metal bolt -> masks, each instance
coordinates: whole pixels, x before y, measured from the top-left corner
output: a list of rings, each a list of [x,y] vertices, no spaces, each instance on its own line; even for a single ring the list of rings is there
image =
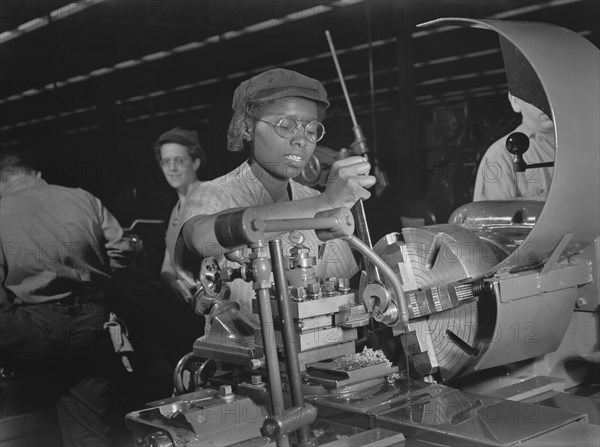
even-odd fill
[[[587,299],[584,297],[578,297],[576,301],[576,308],[581,308],[587,305],[588,303]]]
[[[234,400],[235,399],[235,395],[233,393],[231,385],[221,385],[219,391],[219,398],[225,402],[230,402]]]
[[[321,428],[316,428],[318,429],[313,429],[312,432],[313,437],[317,437],[316,438],[323,436],[325,434],[325,430],[324,430]]]
[[[350,290],[349,284],[349,280],[347,277],[343,277],[338,279],[338,288],[341,293],[348,293]]]
[[[254,385],[259,385],[263,384],[261,375],[252,375],[251,379],[251,383]]]
[[[159,431],[154,433],[149,434],[144,438],[143,443],[143,447],[173,447],[173,444],[169,436],[163,431]]]
[[[233,394],[231,385],[221,385],[219,390],[219,394],[222,396],[226,396],[232,394]]]
[[[265,362],[264,358],[262,359],[252,359],[250,360],[251,364],[251,369],[254,370],[258,369],[264,366]]]
[[[308,284],[307,288],[309,293],[315,293],[320,291],[320,285],[318,282],[315,282]]]
[[[308,293],[310,297],[310,298],[314,299],[318,298],[321,293],[321,287],[320,283],[316,282],[314,283],[310,283],[308,286]]]
[[[292,288],[291,289],[291,296],[294,301],[302,302],[306,300],[307,295],[306,291],[304,287],[294,287]]]
[[[336,285],[335,278],[330,278],[332,279],[326,279],[324,282],[324,293],[328,295],[334,294],[335,292],[335,287]]]

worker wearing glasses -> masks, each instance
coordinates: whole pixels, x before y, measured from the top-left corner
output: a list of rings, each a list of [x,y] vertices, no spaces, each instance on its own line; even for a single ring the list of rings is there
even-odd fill
[[[167,131],[160,136],[153,146],[157,160],[167,182],[177,193],[178,201],[171,213],[165,237],[166,248],[163,263],[161,269],[161,280],[175,296],[187,302],[191,301],[192,295],[190,285],[178,278],[170,256],[177,235],[176,231],[179,221],[179,214],[185,204],[188,194],[201,183],[198,178],[200,172],[207,162],[207,157],[201,145],[196,131],[188,130],[177,127]]]
[[[234,113],[228,129],[227,147],[231,151],[245,151],[249,159],[232,172],[209,182],[205,182],[190,195],[183,211],[180,229],[173,256],[174,263],[181,275],[191,282],[195,282],[194,273],[198,272],[198,259],[214,256],[219,259],[221,267],[238,266],[223,256],[226,251],[217,241],[214,229],[217,214],[235,208],[252,206],[263,219],[297,218],[312,217],[318,212],[339,207],[352,207],[357,200],[370,198],[369,189],[375,182],[375,178],[369,174],[370,164],[361,157],[355,156],[335,162],[331,169],[330,179],[323,193],[291,180],[299,175],[325,133],[322,121],[329,103],[325,89],[320,82],[293,71],[277,68],[262,73],[240,84],[234,93],[233,106]],[[317,275],[324,277],[350,277],[359,271],[354,258],[346,242],[334,240],[323,245],[312,231],[301,232],[304,245],[310,247],[313,257],[320,253],[317,265]],[[252,284],[236,279],[230,285],[232,299],[238,302],[245,313],[251,316]],[[288,253],[299,235],[281,234],[284,252]]]

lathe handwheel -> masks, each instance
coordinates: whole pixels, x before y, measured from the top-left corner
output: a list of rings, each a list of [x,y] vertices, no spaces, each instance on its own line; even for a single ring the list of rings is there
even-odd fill
[[[194,391],[199,385],[197,382],[197,372],[206,361],[206,360],[196,356],[192,351],[181,358],[177,364],[173,373],[174,391],[174,395],[182,395]],[[186,372],[189,374],[185,377]]]

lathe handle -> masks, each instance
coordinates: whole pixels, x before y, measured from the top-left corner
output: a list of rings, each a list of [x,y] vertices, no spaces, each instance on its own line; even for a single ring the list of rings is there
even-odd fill
[[[529,148],[530,143],[528,137],[524,133],[518,132],[514,132],[507,137],[506,142],[506,148],[513,156],[513,172],[524,172],[527,168],[527,164],[524,160],[523,155]]]

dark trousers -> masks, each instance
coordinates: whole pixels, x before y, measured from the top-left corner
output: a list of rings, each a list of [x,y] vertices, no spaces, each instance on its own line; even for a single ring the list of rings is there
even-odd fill
[[[113,279],[108,283],[104,285],[109,301],[110,310],[114,312],[125,321],[130,330],[132,342],[136,351],[141,368],[149,367],[156,375],[166,372],[170,375],[174,366],[181,357],[192,351],[194,341],[204,334],[204,317],[195,314],[189,305],[185,304],[171,296],[161,285],[147,282],[118,279]]]
[[[0,346],[14,356],[43,372],[56,372],[68,389],[60,398],[57,406],[64,446],[109,446],[111,441],[111,427],[108,421],[113,415],[111,405],[115,391],[115,382],[120,370],[108,333],[102,326],[108,319],[108,312],[105,305],[94,303],[70,305],[49,304],[15,307],[0,313]]]

